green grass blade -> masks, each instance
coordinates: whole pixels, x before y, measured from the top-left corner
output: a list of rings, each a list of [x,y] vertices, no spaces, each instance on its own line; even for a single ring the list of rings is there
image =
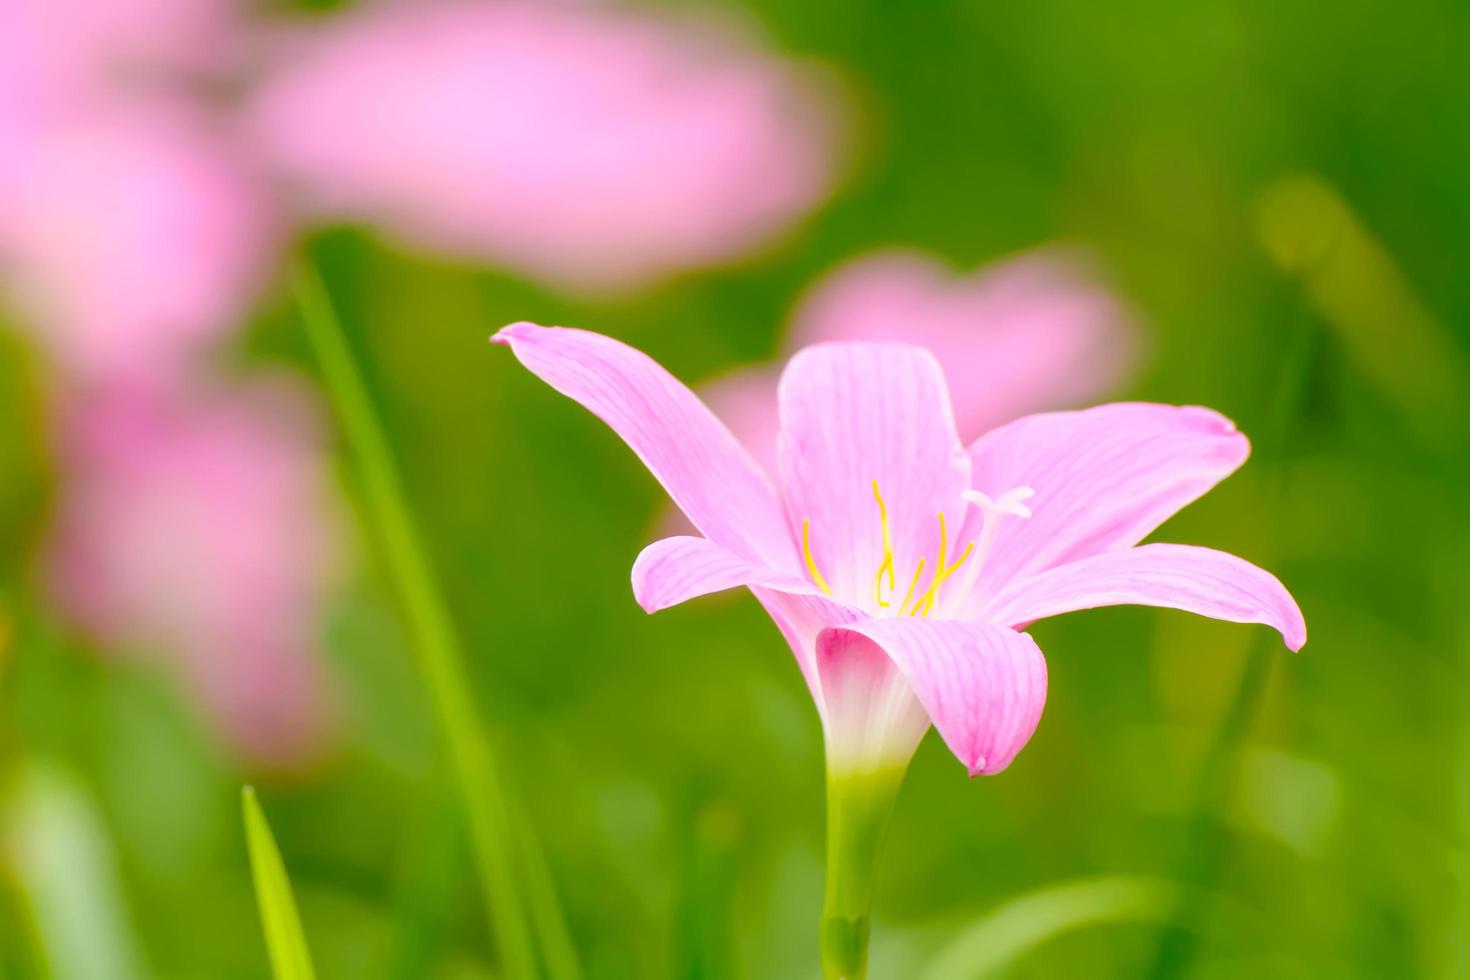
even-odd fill
[[[252,788],[246,786],[241,793],[246,839],[265,940],[275,980],[315,980],[315,974],[288,876],[272,833]]]
[[[0,815],[0,864],[16,876],[16,883],[34,921],[35,937],[50,980],[137,980],[150,975],[129,921],[125,892],[117,872],[117,858],[104,818],[82,784],[64,769],[44,762],[29,762],[18,769],[7,788],[6,811]]]
[[[537,977],[537,969],[524,900],[515,880],[509,817],[493,753],[471,697],[458,638],[431,569],[406,500],[396,466],[322,281],[314,269],[304,265],[295,278],[295,292],[307,329],[360,470],[365,502],[380,539],[386,566],[402,602],[466,814],[472,851],[502,968],[509,980]]]
[[[1071,931],[1102,924],[1159,922],[1168,918],[1178,900],[1178,888],[1160,879],[1121,875],[1068,881],[1013,898],[981,919],[945,947],[923,975],[923,980],[983,980],[1004,975],[1005,971],[1042,944]]]
[[[512,814],[524,872],[530,916],[539,941],[548,980],[582,980],[580,964],[559,903],[551,873],[537,837],[522,808],[515,807]]]

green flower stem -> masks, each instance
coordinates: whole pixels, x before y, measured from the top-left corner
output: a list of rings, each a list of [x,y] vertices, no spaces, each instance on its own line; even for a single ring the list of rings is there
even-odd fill
[[[869,913],[881,846],[904,773],[903,767],[888,767],[869,771],[846,773],[829,771],[827,801],[827,879],[820,934],[822,967],[825,980],[866,980],[870,925]]]
[[[538,976],[524,901],[516,884],[509,828],[511,823],[492,750],[472,699],[459,642],[409,510],[392,454],[382,433],[323,284],[313,268],[303,265],[295,277],[295,292],[309,334],[360,470],[366,504],[384,552],[385,564],[401,598],[465,810],[470,840],[504,977],[516,980]]]

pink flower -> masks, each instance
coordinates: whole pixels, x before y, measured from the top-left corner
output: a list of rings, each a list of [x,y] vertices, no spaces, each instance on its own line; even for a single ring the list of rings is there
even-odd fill
[[[1080,411],[1033,415],[994,429],[965,449],[959,439],[943,372],[931,353],[902,343],[822,343],[797,352],[781,375],[776,485],[700,400],[646,356],[609,338],[581,331],[516,324],[495,335],[534,373],[599,416],[627,441],[703,536],[670,537],[648,546],[633,566],[634,595],[650,613],[706,593],[747,585],[767,609],[791,645],[825,723],[830,771],[837,775],[904,767],[931,723],[972,775],[1002,771],[1031,736],[1041,715],[1047,681],[1044,657],[1023,628],[1038,619],[1074,610],[1126,603],[1178,608],[1229,621],[1270,624],[1294,650],[1305,642],[1305,625],[1297,605],[1274,576],[1236,557],[1206,548],[1137,542],[1243,463],[1249,444],[1228,420],[1206,408],[1120,403]]]
[[[190,387],[205,355],[239,322],[274,257],[277,235],[272,200],[214,101],[235,62],[239,0],[0,0],[0,261],[9,298],[60,369],[57,428],[64,458],[52,562],[59,602],[104,641],[172,659],[224,737],[256,759],[277,764],[302,761],[319,748],[332,720],[311,634],[335,542],[313,448],[297,424],[306,420],[299,393],[256,387],[227,394]]]
[[[17,117],[52,117],[127,95],[139,94],[174,85],[180,78],[216,75],[234,58],[241,0],[0,0],[0,98],[10,123]]]
[[[266,154],[318,212],[380,223],[414,244],[502,264],[565,287],[593,290],[635,288],[677,270],[724,261],[765,244],[822,201],[832,184],[835,152],[831,108],[814,81],[726,31],[670,15],[570,3],[431,1],[384,4],[338,18],[285,52],[257,101],[256,131]]]
[[[262,279],[274,242],[265,193],[228,144],[197,117],[179,110],[103,114],[38,129],[27,140],[24,154],[15,159],[0,201],[0,260],[10,266],[15,288],[42,342],[72,374],[91,380],[171,375],[208,340],[233,327]]]
[[[274,244],[271,201],[220,117],[209,108],[204,84],[223,80],[237,53],[239,0],[0,0],[0,266],[23,314],[67,371],[90,379],[169,373],[205,339],[236,323],[260,282]]]
[[[1093,281],[1083,258],[1060,248],[1029,253],[961,275],[941,259],[919,251],[892,249],[864,256],[840,266],[813,286],[794,312],[786,342],[789,351],[818,342],[854,340],[903,341],[931,350],[944,368],[951,389],[956,420],[962,432],[981,432],[1030,412],[1066,407],[1093,399],[1117,383],[1133,361],[1135,344],[1129,315],[1117,298]],[[775,394],[779,371],[760,366],[725,377],[703,391],[705,399],[765,467],[775,466],[778,423]]]
[[[53,552],[54,589],[63,608],[101,640],[144,654],[171,657],[223,737],[256,760],[278,764],[301,760],[319,749],[330,724],[316,651],[315,614],[336,565],[336,530],[325,516],[326,492],[309,404],[295,387],[261,383],[229,393],[123,388],[85,394],[65,406],[61,424],[67,481],[63,488]]]
[[[131,110],[161,98],[171,102],[181,82],[214,80],[233,60],[238,0],[0,0],[0,223],[7,197],[15,194],[13,171],[25,163],[49,128],[74,129],[90,118]]]

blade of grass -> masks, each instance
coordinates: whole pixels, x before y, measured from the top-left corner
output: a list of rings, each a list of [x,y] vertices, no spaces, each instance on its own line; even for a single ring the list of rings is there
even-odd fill
[[[489,917],[489,925],[505,975],[513,980],[538,976],[525,905],[515,880],[508,813],[494,756],[470,693],[459,642],[406,501],[398,471],[322,281],[314,268],[303,262],[295,275],[294,289],[306,327],[361,473],[362,487],[371,520],[376,525],[387,568],[402,601],[464,807],[473,856]]]
[[[1163,879],[1120,875],[1067,881],[1013,898],[983,917],[943,948],[923,975],[923,980],[978,980],[1001,976],[1031,951],[1064,934],[1096,925],[1157,922],[1168,918],[1180,890]]]
[[[579,961],[562,913],[551,874],[545,856],[522,808],[509,801],[516,839],[519,843],[531,919],[540,943],[547,974],[550,980],[581,980]]]
[[[315,974],[288,876],[272,833],[251,787],[245,786],[242,792],[242,805],[246,839],[265,940],[275,980],[315,980]]]
[[[46,965],[45,975],[53,980],[137,980],[150,975],[129,919],[124,889],[117,871],[117,856],[103,816],[77,777],[59,766],[33,760],[15,770],[0,818],[0,863],[13,869],[21,897],[28,908],[39,955]]]

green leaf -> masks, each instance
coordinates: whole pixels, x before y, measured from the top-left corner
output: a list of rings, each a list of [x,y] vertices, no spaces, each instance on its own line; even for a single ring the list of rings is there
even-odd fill
[[[932,962],[922,980],[981,980],[996,977],[1037,948],[1065,933],[1094,926],[1123,923],[1150,923],[1164,921],[1179,899],[1179,889],[1169,882],[1154,878],[1118,875],[1104,877],[1075,879],[1021,895],[994,909],[946,946]]]
[[[580,975],[550,879],[531,883],[537,888],[529,908],[516,877],[516,860],[529,852],[531,827],[523,820],[519,840],[513,840],[510,794],[500,774],[497,753],[486,732],[467,678],[462,647],[408,502],[393,454],[376,416],[327,290],[315,268],[303,263],[294,283],[302,317],[360,470],[364,500],[381,541],[385,566],[399,593],[463,803],[472,849],[502,970],[510,980],[534,980],[539,976],[530,923],[548,942],[547,952],[556,980],[574,980]]]
[[[265,938],[275,980],[315,980],[315,975],[290,883],[276,843],[252,787],[243,788],[242,798],[246,839]]]
[[[20,894],[32,913],[41,954],[51,980],[134,980],[151,975],[139,950],[128,915],[126,896],[117,874],[117,857],[104,819],[86,789],[66,770],[44,762],[33,762],[19,769],[0,824],[0,841],[8,853],[0,853],[0,859],[15,875]],[[15,922],[0,915],[0,932]]]

